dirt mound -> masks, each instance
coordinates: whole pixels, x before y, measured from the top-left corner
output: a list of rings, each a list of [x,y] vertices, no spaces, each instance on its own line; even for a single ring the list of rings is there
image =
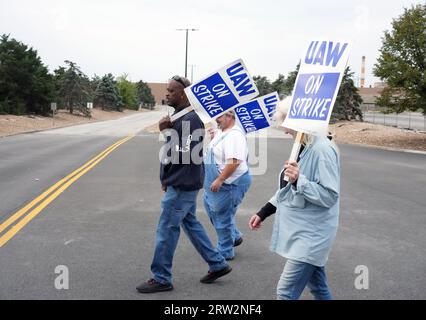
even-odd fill
[[[364,122],[350,122],[346,121],[330,125],[330,130],[335,137],[336,141],[345,143],[387,147],[401,149],[409,149],[413,150],[426,151],[426,132],[419,132],[391,127]]]

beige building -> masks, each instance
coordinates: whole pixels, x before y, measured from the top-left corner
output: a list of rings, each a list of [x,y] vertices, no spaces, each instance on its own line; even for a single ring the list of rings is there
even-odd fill
[[[362,98],[363,100],[363,104],[374,105],[376,101],[377,97],[379,97],[383,88],[373,87],[369,88],[358,88],[358,92]]]
[[[373,87],[364,87],[358,88],[358,92],[363,100],[362,106],[368,108],[373,108],[375,107],[377,98],[381,95],[381,93],[386,86],[386,83],[382,82],[376,82]]]
[[[147,83],[151,90],[152,94],[154,97],[156,105],[165,105],[166,103],[167,83]]]

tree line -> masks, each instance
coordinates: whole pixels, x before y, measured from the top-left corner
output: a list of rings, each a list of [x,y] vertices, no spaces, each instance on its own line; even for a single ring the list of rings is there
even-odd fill
[[[90,117],[90,111],[87,107],[87,102],[93,102],[93,106],[105,110],[112,110],[121,111],[125,108],[138,109],[139,104],[154,104],[155,100],[147,83],[140,81],[136,83],[129,81],[127,73],[116,78],[110,73],[100,77],[96,75],[90,79],[75,62],[66,60],[64,65],[54,70],[53,75],[43,63],[35,50],[20,42],[15,39],[11,39],[8,35],[2,35],[0,39],[0,114],[32,114],[48,115],[50,111],[50,103],[56,102],[59,109],[65,109],[72,113],[78,112]]]
[[[131,82],[126,74],[116,78],[111,74],[90,78],[84,74],[76,63],[65,60],[65,66],[60,67],[51,74],[43,63],[35,50],[14,39],[10,39],[7,34],[0,37],[0,113],[15,114],[35,113],[44,115],[50,113],[50,102],[57,101],[59,107],[73,112],[77,110],[85,114],[91,114],[85,105],[89,100],[97,107],[107,110],[121,110],[125,108],[136,109],[140,103],[155,103],[149,86],[143,80],[136,83]],[[426,4],[418,4],[405,9],[402,15],[392,21],[392,30],[384,32],[380,54],[373,70],[374,74],[387,84],[377,102],[377,104],[390,112],[397,112],[422,110],[426,116]],[[362,119],[360,108],[362,100],[354,84],[353,73],[348,66],[345,71],[333,111],[332,119]],[[262,76],[253,77],[261,95],[274,91],[278,92],[282,98],[291,94],[298,71],[299,65],[285,77],[282,73],[272,82]]]

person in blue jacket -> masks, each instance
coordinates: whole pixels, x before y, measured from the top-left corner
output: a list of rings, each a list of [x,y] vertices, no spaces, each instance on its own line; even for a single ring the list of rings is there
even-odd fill
[[[203,283],[212,283],[217,279],[229,273],[232,269],[221,254],[212,244],[204,228],[196,216],[196,203],[198,192],[202,188],[204,178],[203,153],[204,125],[196,113],[192,111],[172,122],[169,117],[163,118],[159,123],[160,131],[168,130],[167,137],[161,160],[160,177],[162,188],[165,193],[161,202],[162,211],[157,228],[155,250],[151,266],[152,278],[136,287],[139,293],[151,293],[172,290],[172,265],[174,253],[178,242],[181,227],[197,251],[210,267],[208,273],[199,280]],[[174,107],[176,114],[190,105],[184,89],[190,85],[189,80],[175,75],[168,84],[166,97],[168,105]]]
[[[339,215],[340,171],[339,153],[336,145],[326,136],[311,136],[305,134],[298,162],[285,162],[284,168],[279,177],[280,184],[277,191],[263,208],[249,219],[249,227],[253,230],[260,228],[262,221],[267,217],[275,213],[275,219],[270,247],[271,250],[287,259],[277,286],[277,299],[297,300],[307,285],[316,299],[328,300],[332,298],[325,271],[325,265],[337,232]],[[288,112],[288,104],[280,102],[277,110],[284,118]],[[284,174],[289,177],[289,183],[283,183]],[[285,128],[285,132],[294,135],[295,131]]]

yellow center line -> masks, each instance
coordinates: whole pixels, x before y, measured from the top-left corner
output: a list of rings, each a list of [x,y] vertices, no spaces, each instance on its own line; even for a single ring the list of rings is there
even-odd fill
[[[42,194],[12,216],[1,225],[0,226],[0,232],[2,231],[22,216],[31,208],[45,198],[45,197],[62,184],[62,186],[35,208],[26,216],[3,235],[0,238],[0,248],[7,242],[29,222],[36,216],[49,204],[54,200],[72,184],[96,165],[118,147],[134,137],[134,134],[119,141],[111,146],[84,165],[67,176],[51,187]]]
[[[85,168],[95,161],[105,153],[116,145],[128,138],[128,137],[118,141],[108,148],[93,158],[88,162],[62,179],[29,203],[24,207],[14,214],[0,225],[0,233],[2,232],[23,215],[30,209],[41,201],[46,197],[53,191],[68,180],[80,172]]]

